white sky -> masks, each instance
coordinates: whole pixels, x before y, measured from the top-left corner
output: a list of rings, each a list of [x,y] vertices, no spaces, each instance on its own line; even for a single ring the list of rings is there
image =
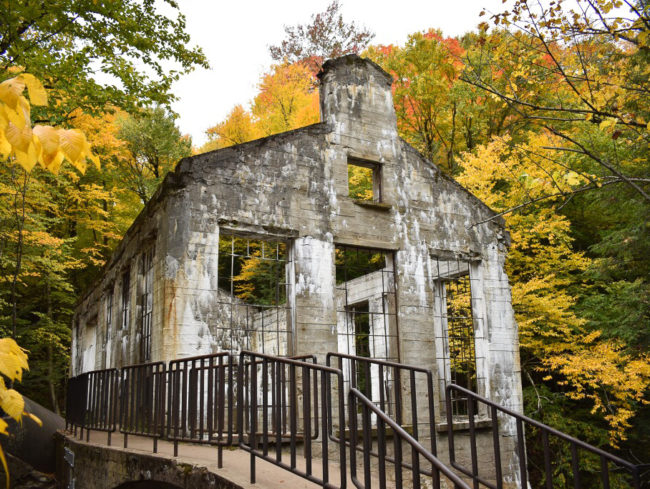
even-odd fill
[[[210,70],[199,69],[185,76],[174,85],[173,91],[179,98],[172,108],[181,116],[177,122],[183,134],[190,134],[196,147],[206,141],[205,130],[221,121],[237,103],[246,107],[256,93],[256,87],[261,74],[267,71],[272,62],[267,46],[279,43],[284,37],[284,26],[309,23],[312,14],[324,11],[332,0],[238,0],[232,1],[179,0],[180,8],[187,18],[187,30],[192,38],[192,44],[202,46],[211,66]],[[481,20],[478,15],[484,6],[494,13],[501,10],[501,0],[341,0],[343,20],[368,28],[376,34],[372,44],[403,44],[411,33],[432,28],[441,29],[446,36],[459,35],[474,28]]]

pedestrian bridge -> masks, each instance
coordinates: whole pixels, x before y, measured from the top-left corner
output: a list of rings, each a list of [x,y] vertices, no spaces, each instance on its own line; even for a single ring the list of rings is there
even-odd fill
[[[68,380],[67,431],[58,435],[57,473],[61,486],[75,489],[220,488],[391,488],[491,488],[554,487],[552,475],[564,461],[557,458],[557,446],[564,445],[570,455],[570,473],[574,487],[610,487],[615,480],[642,489],[642,468],[492,402],[460,386],[450,385],[446,389],[443,421],[435,414],[432,373],[424,368],[336,353],[327,354],[325,365],[318,364],[315,357],[286,358],[242,351],[237,357],[226,353],[89,372]],[[544,480],[529,480],[530,467],[524,435],[527,430],[536,450],[542,453]],[[581,468],[581,459],[601,462],[596,475]]]

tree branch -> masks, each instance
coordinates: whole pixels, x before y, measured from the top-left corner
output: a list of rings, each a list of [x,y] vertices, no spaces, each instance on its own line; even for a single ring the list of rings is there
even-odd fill
[[[505,210],[485,219],[472,224],[467,228],[470,229],[474,227],[491,221],[525,207],[541,201],[559,197],[563,197],[570,198],[577,194],[596,189],[606,186],[619,183],[629,183],[619,178],[612,177],[609,179],[581,187],[580,187],[569,192],[559,192],[541,196]],[[650,183],[650,179],[645,179],[627,178],[630,180],[639,181],[645,183]]]
[[[650,195],[646,192],[631,179],[619,171],[606,161],[598,157],[590,151],[578,141],[559,131],[554,128],[547,126],[543,126],[548,130],[554,134],[570,142],[580,148],[584,154],[602,166],[608,169],[611,173],[615,175],[625,182],[647,200],[650,202]]]

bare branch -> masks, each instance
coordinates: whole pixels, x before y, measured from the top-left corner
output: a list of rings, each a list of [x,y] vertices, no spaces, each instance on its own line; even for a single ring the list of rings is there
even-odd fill
[[[547,126],[543,126],[548,130],[554,134],[572,143],[582,150],[583,153],[597,163],[606,168],[612,173],[624,181],[648,201],[650,202],[650,195],[639,186],[629,177],[620,172],[609,163],[596,155],[575,139],[554,128]]]
[[[559,192],[545,195],[532,199],[513,207],[509,208],[490,217],[472,224],[467,228],[470,229],[474,227],[496,219],[510,213],[541,201],[562,197],[571,198],[576,195],[588,191],[593,190],[614,184],[622,183],[629,184],[628,180],[639,181],[645,183],[650,182],[650,179],[644,179],[628,178],[626,181],[616,177],[616,179],[609,179],[593,184],[586,185],[573,190],[569,192]]]

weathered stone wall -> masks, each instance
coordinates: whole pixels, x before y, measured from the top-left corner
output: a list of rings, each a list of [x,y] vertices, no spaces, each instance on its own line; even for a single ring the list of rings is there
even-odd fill
[[[139,326],[142,314],[141,296],[143,284],[142,263],[142,252],[150,247],[155,247],[154,265],[154,277],[160,276],[165,249],[165,207],[163,202],[154,199],[147,206],[128,231],[106,266],[103,274],[92,288],[80,298],[73,321],[71,371],[73,375],[89,370],[110,367],[117,367],[141,362],[139,335]],[[162,319],[163,290],[160,283],[154,279],[153,300],[154,307],[152,325],[160,324]],[[122,319],[120,311],[124,274],[129,276],[128,296],[130,305],[125,329],[121,327]],[[109,326],[106,320],[106,299],[109,289],[113,291],[112,321]],[[154,352],[157,347],[156,341],[160,341],[159,335],[154,335]]]
[[[95,446],[77,442],[69,437],[59,434],[57,438],[57,481],[60,487],[74,487],[80,489],[115,489],[128,482],[151,481],[151,487],[205,488],[216,489],[241,489],[240,486],[225,479],[203,467],[182,463],[172,458],[141,453],[125,449]],[[69,485],[74,480],[74,486]]]
[[[138,322],[141,314],[139,302],[141,252],[152,242],[156,247],[152,360],[161,360],[209,353],[230,348],[210,327],[223,312],[218,289],[219,232],[287,241],[290,257],[287,275],[293,291],[288,300],[287,326],[294,332],[288,344],[288,354],[316,354],[321,363],[326,352],[338,350],[334,254],[335,245],[363,246],[395,252],[397,356],[401,361],[430,368],[438,378],[445,378],[436,360],[442,356],[443,341],[436,341],[435,285],[431,262],[434,257],[459,258],[470,262],[476,281],[476,300],[482,309],[475,333],[479,391],[511,408],[522,409],[517,336],[504,263],[509,238],[499,218],[476,225],[494,215],[489,209],[398,137],[391,92],[391,77],[369,61],[351,55],[326,63],[321,78],[321,123],[290,132],[185,159],[169,176],[127,235],[95,288],[83,298],[76,316],[73,337],[73,374],[92,366],[91,336],[95,336],[95,368],[136,363],[139,358]],[[373,162],[381,176],[381,203],[359,203],[348,195],[348,158]],[[128,330],[118,330],[121,272],[131,266],[131,318]],[[114,287],[113,326],[106,342],[105,315],[106,289]],[[444,385],[437,384],[435,406],[442,406]],[[503,425],[503,437],[511,437],[514,427]],[[425,406],[428,394],[422,385],[419,400]]]

